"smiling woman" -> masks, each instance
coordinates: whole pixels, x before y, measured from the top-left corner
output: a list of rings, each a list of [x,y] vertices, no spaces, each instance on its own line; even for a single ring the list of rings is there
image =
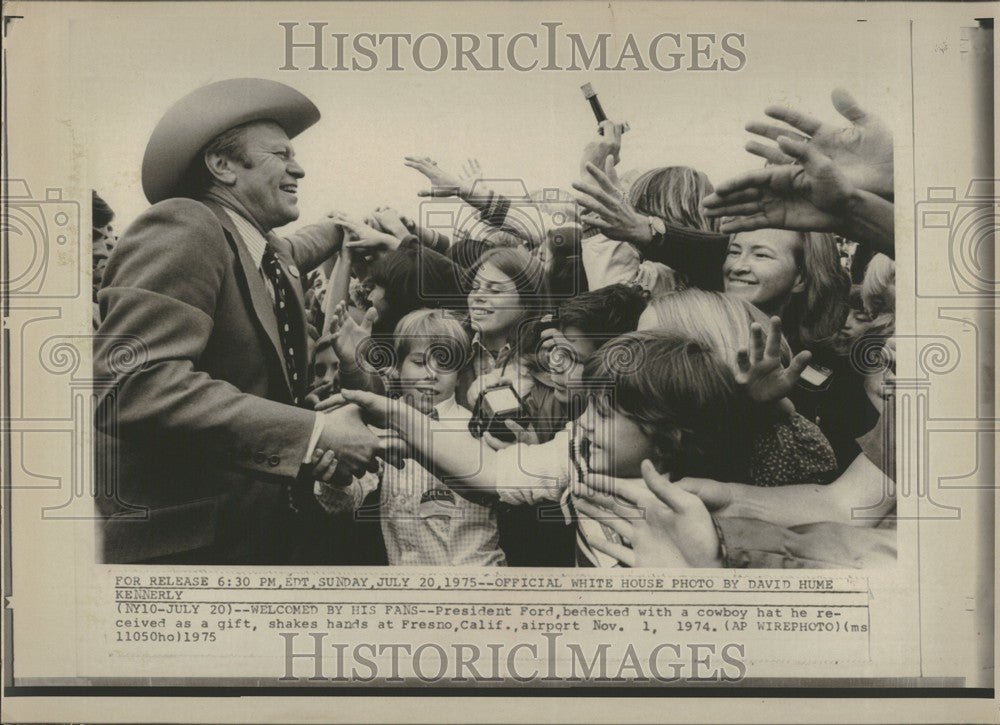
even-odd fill
[[[466,391],[465,399],[472,405],[482,388],[505,376],[511,378],[519,394],[523,396],[530,392],[534,384],[529,363],[521,357],[527,346],[527,337],[533,331],[528,319],[549,312],[549,298],[542,263],[523,248],[499,247],[484,252],[472,269],[473,279],[467,300],[470,323],[474,331],[472,371],[477,378]]]
[[[745,299],[768,314],[782,317],[784,333],[795,350],[826,345],[832,341],[842,325],[850,288],[850,278],[841,265],[835,241],[831,235],[771,229],[738,233],[732,237],[723,266],[723,281],[725,292]]]

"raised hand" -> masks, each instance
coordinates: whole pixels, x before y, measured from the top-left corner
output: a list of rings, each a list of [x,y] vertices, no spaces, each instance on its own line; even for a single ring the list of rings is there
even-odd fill
[[[723,221],[720,227],[722,234],[768,228],[776,228],[803,231],[838,231],[849,225],[847,215],[854,188],[840,169],[812,145],[787,137],[780,137],[778,141],[780,149],[800,163],[793,165],[770,166],[749,172],[720,184],[714,193],[703,199],[702,204],[709,217],[732,217]]]
[[[383,206],[376,209],[371,215],[373,219],[383,231],[388,233],[400,240],[409,235],[410,231],[402,215],[391,207]]]
[[[430,190],[418,190],[418,196],[425,197],[440,197],[461,196],[470,194],[472,185],[465,182],[458,176],[439,167],[437,163],[428,157],[406,156],[404,161],[405,165],[418,171],[426,177],[432,185]]]
[[[461,174],[459,176],[460,183],[464,186],[471,188],[479,181],[483,178],[482,168],[478,159],[473,158],[469,158],[463,166]]]
[[[588,179],[587,167],[588,163],[600,167],[604,166],[606,159],[611,156],[613,166],[619,164],[622,135],[622,125],[606,120],[599,124],[597,135],[588,142],[584,148],[580,164],[580,176],[584,179]]]
[[[341,212],[331,212],[330,216],[336,223],[351,233],[352,239],[345,242],[344,246],[353,251],[369,253],[391,251],[399,247],[400,239],[390,234],[375,228],[361,220]]]
[[[577,202],[589,212],[580,218],[583,223],[599,229],[610,239],[629,242],[641,246],[649,243],[653,237],[647,217],[636,211],[626,199],[615,172],[612,156],[605,158],[604,171],[588,161],[584,167],[594,183],[583,181],[572,183],[573,188],[578,192]]]
[[[378,312],[374,307],[367,310],[360,323],[356,323],[348,313],[346,303],[342,300],[334,309],[327,324],[329,333],[334,339],[334,351],[342,366],[358,367],[357,351],[362,343],[371,336],[372,328],[378,317]]]
[[[718,538],[709,512],[699,497],[684,490],[666,476],[657,472],[648,459],[641,466],[643,479],[614,479],[613,496],[599,490],[608,486],[606,480],[584,492],[576,503],[577,510],[606,524],[631,544],[631,563],[612,552],[625,553],[610,543],[590,539],[592,545],[628,565],[640,567],[667,566],[721,567]]]
[[[861,109],[848,91],[836,88],[831,96],[834,107],[851,124],[843,128],[824,123],[808,115],[789,108],[772,106],[765,109],[765,114],[802,132],[804,137],[790,132],[786,127],[763,122],[749,122],[745,128],[752,133],[777,141],[781,136],[792,136],[808,143],[838,166],[851,185],[890,200],[893,196],[893,140],[891,131],[879,118]],[[783,150],[751,140],[745,147],[748,151],[777,164],[792,164],[797,157]]]
[[[750,348],[737,351],[737,363],[739,370],[737,381],[744,386],[750,399],[760,403],[774,403],[785,400],[794,388],[812,357],[810,351],[803,351],[794,356],[787,367],[782,364],[781,357],[782,327],[781,319],[775,315],[769,322],[769,327],[766,337],[763,327],[755,322],[750,325]]]

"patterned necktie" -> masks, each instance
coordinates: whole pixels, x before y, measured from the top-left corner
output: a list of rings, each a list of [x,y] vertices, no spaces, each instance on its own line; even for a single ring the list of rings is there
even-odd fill
[[[290,305],[292,296],[289,287],[287,278],[270,246],[267,246],[261,261],[261,268],[265,275],[271,283],[275,294],[275,302],[274,309],[278,325],[279,338],[282,348],[283,358],[291,385],[293,402],[297,405],[300,403],[296,346],[293,333]]]

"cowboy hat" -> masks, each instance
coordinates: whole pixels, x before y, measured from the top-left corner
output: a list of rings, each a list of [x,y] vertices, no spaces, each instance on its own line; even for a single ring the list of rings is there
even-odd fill
[[[185,183],[189,169],[205,145],[222,132],[254,120],[268,120],[277,122],[291,139],[315,123],[321,117],[318,108],[300,92],[280,82],[256,78],[240,78],[221,81],[198,88],[175,103],[158,122],[146,147],[142,165],[142,183],[144,192],[150,203],[189,194]]]

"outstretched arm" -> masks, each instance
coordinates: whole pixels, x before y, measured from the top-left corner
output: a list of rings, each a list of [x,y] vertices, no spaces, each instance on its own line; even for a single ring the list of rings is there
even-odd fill
[[[702,498],[714,514],[725,517],[739,517],[763,520],[784,526],[790,526],[823,521],[836,522],[858,526],[874,526],[895,507],[894,486],[887,486],[887,480],[881,470],[864,455],[859,455],[840,477],[828,485],[805,484],[777,487],[759,487],[736,483],[724,483],[705,479],[681,478],[677,483],[681,488]]]
[[[471,488],[482,493],[496,493],[495,469],[496,453],[469,434],[463,420],[461,429],[456,427],[456,421],[436,420],[422,413],[403,399],[393,399],[365,391],[345,390],[339,395],[333,396],[321,404],[321,409],[329,409],[347,402],[356,403],[361,409],[364,420],[372,426],[394,429],[407,445],[408,455],[449,486]]]

